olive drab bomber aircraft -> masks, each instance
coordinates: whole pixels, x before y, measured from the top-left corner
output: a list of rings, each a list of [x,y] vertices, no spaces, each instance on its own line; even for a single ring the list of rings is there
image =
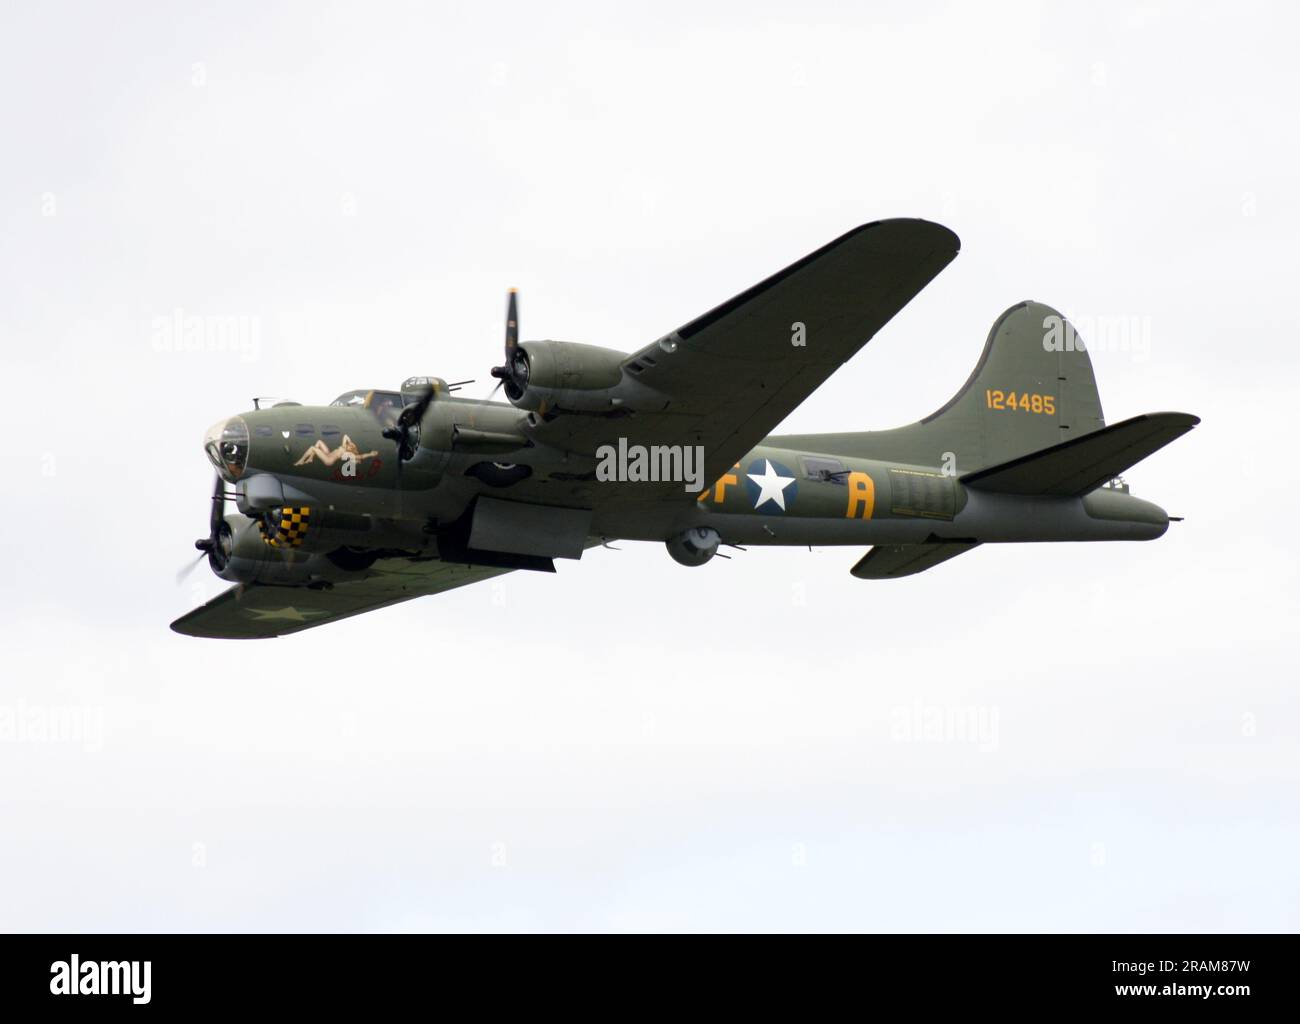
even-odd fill
[[[579,559],[588,548],[615,540],[658,541],[683,566],[703,566],[724,548],[764,545],[871,546],[849,571],[862,580],[890,579],[922,572],[984,543],[1155,539],[1171,522],[1164,510],[1129,493],[1119,474],[1197,425],[1197,416],[1170,412],[1149,413],[1106,425],[1088,352],[1067,321],[1047,305],[1021,301],[997,317],[970,379],[945,406],[911,426],[873,432],[770,435],[795,408],[878,332],[957,255],[959,239],[940,224],[898,218],[860,226],[633,354],[567,341],[519,341],[516,296],[509,293],[504,364],[492,370],[507,401],[465,399],[440,377],[413,377],[396,390],[352,390],[325,406],[277,403],[223,419],[209,430],[203,446],[216,471],[208,536],[195,543],[218,576],[236,585],[171,624],[178,633],[218,639],[281,636],[424,595],[435,594],[516,570],[554,571],[554,559]]]

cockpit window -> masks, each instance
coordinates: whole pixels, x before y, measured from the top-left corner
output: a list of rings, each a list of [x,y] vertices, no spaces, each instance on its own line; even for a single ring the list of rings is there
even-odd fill
[[[367,408],[376,415],[382,425],[386,428],[393,427],[403,407],[402,396],[396,392],[384,392],[376,391],[371,393],[367,403]]]
[[[372,390],[357,390],[343,393],[330,404],[334,406],[357,407],[366,408],[374,414],[385,428],[393,426],[404,405],[403,397],[399,392]]]

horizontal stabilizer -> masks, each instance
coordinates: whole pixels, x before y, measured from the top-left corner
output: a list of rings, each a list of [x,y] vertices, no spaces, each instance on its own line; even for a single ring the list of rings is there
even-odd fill
[[[978,542],[953,541],[894,545],[879,545],[870,549],[851,570],[852,575],[861,579],[880,579],[895,578],[915,574],[930,568],[977,546]]]
[[[979,490],[1013,495],[1079,496],[1090,492],[1184,434],[1200,422],[1198,417],[1186,413],[1163,412],[1141,415],[1070,440],[961,477],[961,483]]]

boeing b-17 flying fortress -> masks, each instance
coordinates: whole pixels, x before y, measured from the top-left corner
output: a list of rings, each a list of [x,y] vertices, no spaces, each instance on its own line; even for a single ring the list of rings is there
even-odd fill
[[[983,543],[1155,539],[1171,520],[1161,507],[1130,494],[1118,475],[1199,423],[1188,413],[1155,412],[1106,425],[1088,352],[1060,313],[1037,302],[1019,302],[997,317],[969,380],[944,407],[908,426],[872,432],[774,435],[769,432],[879,331],[958,254],[958,237],[934,222],[898,219],[860,226],[633,354],[567,341],[519,341],[516,295],[509,295],[504,362],[492,371],[507,402],[465,399],[440,377],[411,377],[396,391],[356,389],[321,407],[284,402],[228,417],[209,429],[204,447],[216,470],[208,537],[196,542],[216,574],[236,585],[171,624],[179,632],[200,637],[253,638],[277,636],[519,569],[553,571],[555,559],[578,559],[588,547],[615,540],[658,541],[683,566],[703,566],[724,546],[795,545],[872,546],[850,569],[860,579],[887,579],[921,572]]]

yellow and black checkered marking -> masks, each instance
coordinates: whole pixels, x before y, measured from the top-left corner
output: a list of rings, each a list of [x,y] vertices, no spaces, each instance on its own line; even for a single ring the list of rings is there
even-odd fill
[[[274,548],[299,547],[309,528],[310,506],[282,507],[258,522],[263,541]]]

